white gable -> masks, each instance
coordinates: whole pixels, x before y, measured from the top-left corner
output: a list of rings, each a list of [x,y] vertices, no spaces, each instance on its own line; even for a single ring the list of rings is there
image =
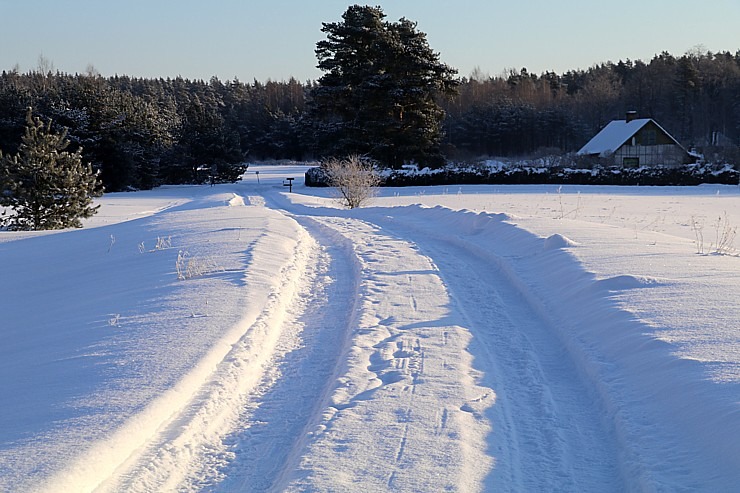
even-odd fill
[[[652,120],[651,119],[635,119],[631,121],[621,120],[616,120],[611,122],[605,127],[585,145],[576,154],[595,155],[593,154],[604,155],[615,152],[641,129],[645,125]]]

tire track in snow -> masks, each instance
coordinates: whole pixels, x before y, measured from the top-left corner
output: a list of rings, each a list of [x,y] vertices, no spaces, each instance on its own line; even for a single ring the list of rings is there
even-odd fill
[[[274,367],[273,360],[289,349],[296,336],[296,327],[290,327],[290,317],[296,313],[291,310],[302,289],[314,284],[314,274],[308,266],[317,262],[318,250],[311,237],[299,235],[290,259],[276,276],[279,281],[256,320],[245,328],[244,333],[214,370],[212,374],[185,407],[174,411],[169,421],[152,437],[144,448],[140,450],[99,490],[140,492],[159,491],[198,491],[219,477],[222,469],[233,455],[223,443],[223,437],[238,423],[238,415],[247,403],[250,394],[264,382],[266,373]]]
[[[332,396],[319,433],[311,438],[292,481],[287,486],[286,491],[410,491],[475,490],[482,480],[488,459],[484,453],[487,424],[482,416],[460,411],[461,407],[472,398],[488,393],[492,402],[492,392],[478,388],[470,370],[470,355],[464,350],[468,340],[464,329],[456,325],[445,308],[448,298],[435,266],[410,243],[403,239],[388,235],[365,222],[350,218],[324,217],[316,219],[351,241],[362,264],[361,309],[346,367]]]
[[[269,389],[255,396],[243,415],[237,431],[228,439],[233,445],[234,459],[223,472],[225,480],[208,490],[213,492],[250,491],[283,491],[300,463],[306,444],[313,436],[322,432],[322,421],[330,396],[342,371],[356,312],[358,269],[351,245],[331,230],[310,218],[294,217],[321,246],[322,252],[319,260],[317,282],[304,287],[300,302],[303,308],[293,322],[301,327],[301,343],[271,365],[277,370],[264,385]]]
[[[245,310],[245,318],[235,327],[178,383],[132,418],[109,439],[94,446],[80,458],[77,465],[50,479],[44,491],[196,491],[213,482],[230,457],[230,451],[223,445],[223,438],[234,426],[250,392],[260,383],[266,368],[272,368],[271,361],[279,350],[286,350],[286,344],[279,348],[280,341],[290,340],[294,333],[281,338],[288,315],[300,290],[315,285],[309,266],[317,262],[318,248],[315,242],[295,223],[291,246],[280,259],[281,250],[264,235],[259,236],[252,253],[259,251],[260,259],[253,258],[250,266],[263,270],[267,264],[276,269],[269,281],[260,273],[260,286],[254,294],[261,293],[246,303],[255,302],[258,309]],[[268,221],[281,221],[280,232],[290,228],[285,217],[264,209]],[[89,462],[103,466],[92,470]],[[83,477],[78,469],[90,470]],[[247,285],[245,296],[250,293]],[[245,275],[249,278],[249,266]]]
[[[418,222],[404,224],[402,219],[379,215],[374,223],[413,242],[433,260],[450,292],[454,307],[462,313],[474,338],[470,348],[475,353],[475,367],[485,373],[484,383],[496,391],[497,403],[486,414],[492,418],[494,430],[490,438],[490,449],[498,462],[486,482],[486,489],[526,491],[620,491],[624,489],[617,456],[619,448],[612,430],[605,426],[597,397],[583,381],[563,346],[544,321],[498,267],[496,258],[482,256],[476,247],[467,247],[464,239],[455,235],[445,236],[433,229],[433,222],[425,228]],[[471,413],[479,412],[479,402],[471,401],[462,408]]]

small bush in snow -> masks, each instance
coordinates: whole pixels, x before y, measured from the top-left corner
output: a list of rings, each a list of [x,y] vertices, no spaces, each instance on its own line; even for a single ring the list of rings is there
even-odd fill
[[[169,236],[167,237],[157,237],[157,242],[155,246],[155,250],[162,250],[171,248],[171,237]]]
[[[331,158],[323,162],[321,166],[327,177],[329,185],[337,190],[340,202],[349,209],[360,207],[374,196],[380,180],[371,161],[360,156],[355,155],[342,159]]]
[[[163,237],[158,236],[154,248],[151,250],[147,250],[144,242],[138,243],[138,248],[140,253],[152,252],[169,249],[172,247],[171,236]]]
[[[731,255],[737,253],[734,244],[737,232],[737,226],[731,225],[728,217],[726,211],[712,224],[715,232],[715,241],[710,244],[710,252],[719,255]],[[703,235],[704,224],[693,216],[691,218],[691,228],[694,233],[696,249],[698,254],[705,254],[704,241],[704,233]]]
[[[216,263],[212,259],[205,257],[198,257],[192,256],[186,251],[178,251],[178,256],[176,262],[176,269],[178,280],[184,280],[202,276],[211,273],[216,272],[221,270]]]
[[[717,220],[714,224],[715,230],[715,234],[714,253],[722,255],[729,255],[735,253],[734,242],[737,232],[737,227],[730,224],[726,211]]]

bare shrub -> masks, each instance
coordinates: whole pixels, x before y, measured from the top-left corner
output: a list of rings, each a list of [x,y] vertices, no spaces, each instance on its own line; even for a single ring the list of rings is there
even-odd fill
[[[321,166],[328,177],[329,185],[337,190],[340,202],[345,206],[351,209],[360,207],[375,195],[380,179],[376,172],[372,162],[368,159],[357,155],[353,155],[343,159],[331,158],[323,162]]]
[[[694,231],[696,249],[698,254],[704,254],[704,238],[703,231],[704,225],[695,216],[691,216],[691,226],[693,233]]]
[[[716,240],[713,246],[714,248],[714,253],[722,255],[732,255],[735,251],[734,246],[734,242],[737,232],[737,226],[732,226],[725,210],[713,225],[715,229],[715,236]]]
[[[715,234],[715,241],[710,244],[709,250],[713,253],[719,255],[732,255],[736,254],[734,243],[737,233],[737,227],[731,224],[726,211],[712,224]],[[705,253],[704,245],[703,222],[700,222],[696,217],[691,216],[691,227],[695,235],[695,244],[697,249],[697,253],[701,254]]]
[[[162,250],[171,248],[171,237],[169,236],[165,237],[161,237],[157,236],[157,242],[155,246],[155,250]]]
[[[176,269],[178,280],[185,280],[206,275],[223,270],[217,264],[214,260],[208,257],[202,257],[192,256],[186,251],[180,250],[176,262]]]

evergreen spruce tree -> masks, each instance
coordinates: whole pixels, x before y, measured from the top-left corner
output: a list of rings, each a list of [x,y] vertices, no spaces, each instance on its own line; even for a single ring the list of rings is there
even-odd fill
[[[443,163],[440,149],[445,113],[436,101],[439,96],[452,94],[457,86],[456,71],[439,61],[439,55],[430,49],[425,34],[416,30],[416,24],[403,18],[394,23],[384,21],[385,15],[381,8],[355,5],[348,8],[341,23],[324,23],[322,30],[328,38],[317,43],[318,68],[325,72],[312,94],[311,115],[314,126],[314,137],[318,149],[335,155],[366,154],[382,163],[396,167],[410,161],[433,165]]]
[[[90,165],[82,164],[81,148],[72,153],[65,150],[70,145],[65,132],[57,133],[52,130],[51,121],[44,123],[28,109],[26,130],[17,154],[13,157],[7,156],[2,159],[3,192],[0,196],[0,205],[10,208],[2,217],[3,224],[12,230],[47,230],[82,226],[81,219],[90,217],[97,212],[98,206],[92,206],[92,199],[102,193],[97,174]]]

